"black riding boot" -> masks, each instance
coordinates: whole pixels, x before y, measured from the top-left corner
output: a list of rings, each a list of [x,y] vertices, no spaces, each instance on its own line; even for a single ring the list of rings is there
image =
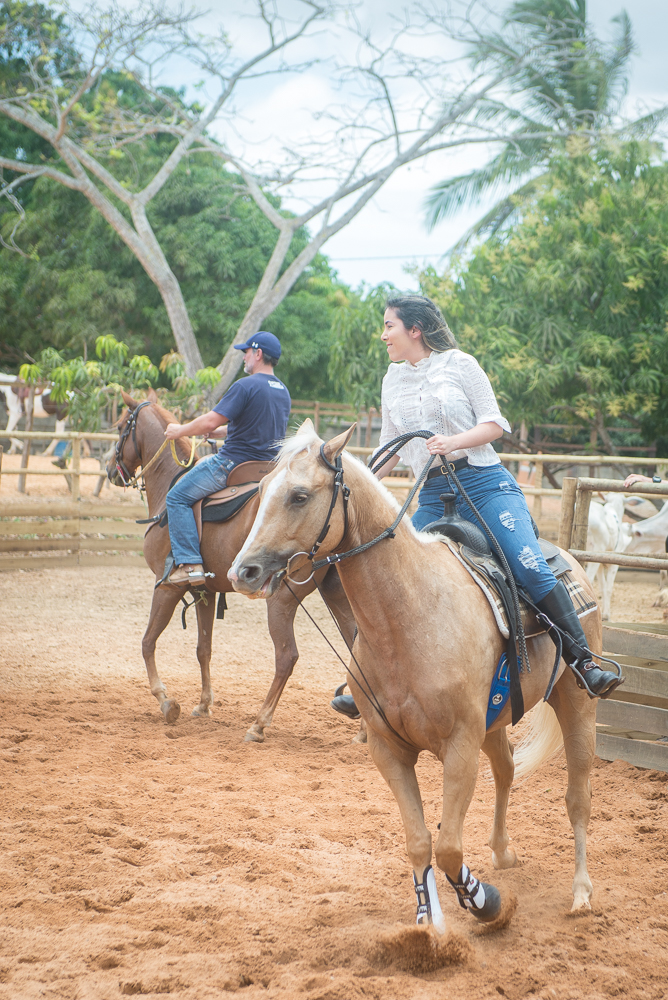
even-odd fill
[[[580,686],[585,688],[590,697],[605,697],[622,682],[621,674],[601,669],[592,659],[593,655],[589,649],[583,630],[565,586],[562,581],[558,581],[555,587],[541,600],[536,602],[541,611],[565,633],[562,637],[563,649],[563,658],[570,667],[575,669],[583,680]]]

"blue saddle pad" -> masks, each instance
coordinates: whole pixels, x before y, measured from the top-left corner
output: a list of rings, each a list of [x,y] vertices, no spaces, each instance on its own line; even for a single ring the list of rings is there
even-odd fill
[[[488,730],[496,720],[508,700],[509,694],[510,682],[507,656],[505,651],[501,657],[491,685],[486,718],[486,729]],[[521,670],[521,664],[518,656],[518,666]]]

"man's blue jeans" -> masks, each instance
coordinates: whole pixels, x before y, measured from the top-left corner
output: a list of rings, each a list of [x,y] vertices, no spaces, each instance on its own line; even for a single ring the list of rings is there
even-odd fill
[[[193,468],[183,475],[169,491],[166,498],[169,531],[172,551],[176,565],[190,564],[195,565],[202,563],[196,523],[192,507],[199,500],[225,487],[228,476],[235,463],[225,457],[221,452],[198,461]]]
[[[534,601],[539,601],[553,589],[557,581],[543,557],[532,527],[531,518],[523,493],[513,476],[500,464],[486,467],[468,466],[456,473],[462,485],[479,511],[501,547],[518,584],[524,587]],[[437,476],[427,481],[420,491],[418,499],[418,509],[411,519],[414,526],[418,531],[443,516],[443,505],[438,496],[450,490],[446,476]],[[457,514],[474,524],[479,522],[455,486]]]

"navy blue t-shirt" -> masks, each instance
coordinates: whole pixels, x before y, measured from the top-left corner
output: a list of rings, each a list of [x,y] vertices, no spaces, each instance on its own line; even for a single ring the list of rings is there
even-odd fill
[[[214,408],[214,412],[227,417],[229,422],[227,436],[220,454],[237,464],[246,461],[265,461],[273,459],[277,454],[280,443],[286,434],[291,407],[290,395],[285,385],[272,374],[257,373],[236,381]]]

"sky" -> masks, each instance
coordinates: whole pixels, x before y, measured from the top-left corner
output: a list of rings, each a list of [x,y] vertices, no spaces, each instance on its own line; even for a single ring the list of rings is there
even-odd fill
[[[441,165],[434,160],[422,166],[404,170],[394,176],[365,212],[326,245],[325,252],[343,280],[355,287],[361,280],[372,285],[389,280],[406,291],[417,290],[417,280],[405,271],[406,265],[428,263],[438,267],[443,255],[474,222],[484,214],[485,203],[461,212],[429,232],[424,223],[423,203],[427,190],[444,176]],[[639,52],[633,59],[627,103],[628,111],[668,103],[668,59],[665,54],[668,35],[668,0],[634,0],[626,8],[630,15]],[[609,0],[589,0],[589,15],[600,37],[607,38],[611,19],[622,8]],[[481,165],[484,161],[479,148],[473,148],[457,160],[463,170]]]
[[[406,269],[431,264],[442,270],[445,253],[485,210],[485,202],[468,208],[429,232],[424,221],[424,200],[429,188],[436,182],[485,163],[491,147],[477,146],[441,154],[400,169],[353,221],[324,245],[323,250],[342,280],[354,287],[387,281],[407,291],[417,289],[417,278]],[[313,117],[342,101],[354,105],[353,97],[333,91],[327,59],[351,57],[354,53],[344,35],[325,31],[307,45],[297,44],[295,57],[306,60],[318,55],[322,61],[300,73],[265,77],[240,89],[235,116],[212,126],[210,131],[251,163],[261,156],[270,163],[280,160],[285,142],[298,148],[308,135],[322,134],[325,124]],[[631,61],[630,85],[625,110],[631,116],[668,102],[668,74],[664,40],[668,37],[668,0],[635,0],[628,6],[638,50]],[[236,51],[245,56],[257,51],[261,39],[251,0],[208,0],[197,28],[209,37],[223,24]],[[392,18],[410,5],[408,0],[361,0],[357,7],[357,18],[379,38],[387,38]],[[588,0],[589,18],[600,38],[607,39],[612,33],[611,19],[623,8],[614,0]],[[434,37],[423,36],[413,40],[413,51],[428,59],[429,55],[454,56],[458,50],[451,41],[445,45]],[[192,86],[201,73],[174,59],[167,66],[167,79],[185,83],[190,97],[196,96]],[[401,92],[408,113],[414,110],[409,103],[420,99],[408,84]],[[332,189],[332,184],[322,182],[311,185],[309,195],[322,197]],[[303,207],[284,190],[283,204],[294,211]],[[273,0],[282,9],[297,10],[299,0]],[[509,0],[486,0],[492,11],[504,11]],[[196,93],[205,101],[215,90],[206,88]]]

